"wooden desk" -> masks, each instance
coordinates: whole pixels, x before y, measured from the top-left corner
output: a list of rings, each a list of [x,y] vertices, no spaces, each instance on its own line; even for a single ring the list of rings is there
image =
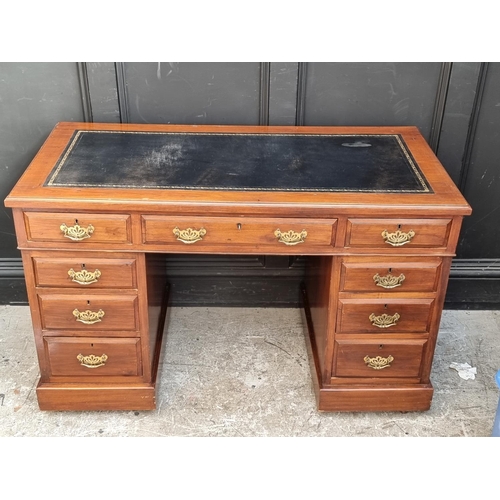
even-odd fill
[[[137,125],[62,123],[57,126],[4,203],[13,209],[19,247],[22,254],[41,375],[37,393],[41,410],[155,409],[155,388],[166,307],[168,273],[162,253],[181,253],[306,255],[308,263],[302,292],[312,373],[319,411],[356,411],[427,410],[430,406],[433,390],[429,379],[449,271],[463,217],[472,211],[415,127],[258,127]]]

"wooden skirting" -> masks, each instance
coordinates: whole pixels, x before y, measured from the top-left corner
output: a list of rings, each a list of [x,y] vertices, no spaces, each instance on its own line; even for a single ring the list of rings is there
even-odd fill
[[[169,281],[172,287],[170,302],[171,306],[245,306],[253,307],[268,306],[272,301],[275,307],[299,307],[298,288],[302,278],[304,269],[304,259],[300,258],[296,259],[291,268],[265,267],[263,256],[260,262],[254,257],[227,258],[216,261],[203,256],[196,256],[196,262],[188,264],[185,258],[172,258],[169,263],[170,274]],[[456,259],[452,264],[445,303],[445,309],[496,310],[500,309],[500,259]],[[28,305],[21,258],[0,259],[0,305]]]

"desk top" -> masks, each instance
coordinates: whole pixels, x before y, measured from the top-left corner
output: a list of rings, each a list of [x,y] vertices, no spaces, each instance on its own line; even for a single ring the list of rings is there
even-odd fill
[[[430,192],[428,185],[400,135],[355,134],[350,135],[198,133],[136,132],[129,131],[77,130],[45,183],[45,186],[119,188],[235,190],[263,191],[380,192]]]
[[[332,210],[339,214],[354,209],[359,213],[369,213],[373,210],[409,213],[432,210],[434,215],[447,214],[468,215],[470,208],[416,127],[275,127],[110,124],[64,122],[57,125],[5,202],[6,206],[38,209],[135,210],[176,213],[193,212],[269,214],[329,216]]]

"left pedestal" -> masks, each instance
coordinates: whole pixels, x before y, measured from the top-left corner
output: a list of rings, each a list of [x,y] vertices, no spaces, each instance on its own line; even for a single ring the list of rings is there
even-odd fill
[[[37,388],[38,404],[42,410],[146,410],[155,408],[155,389],[168,294],[165,282],[164,264],[155,256],[141,253],[38,250],[24,250],[23,259],[40,370],[40,381]]]

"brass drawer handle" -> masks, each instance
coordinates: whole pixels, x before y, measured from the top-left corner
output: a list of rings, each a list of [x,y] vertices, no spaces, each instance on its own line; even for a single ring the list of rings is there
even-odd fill
[[[105,365],[106,360],[107,362],[108,357],[105,353],[101,356],[96,356],[92,354],[87,356],[80,354],[77,357],[78,361],[80,361],[81,365],[90,368],[97,368]]]
[[[173,230],[174,235],[176,236],[178,240],[186,244],[192,244],[198,241],[202,240],[203,236],[205,236],[207,232],[205,228],[200,228],[199,230],[195,230],[191,228],[188,228],[184,230],[180,230],[177,226]]]
[[[398,229],[398,230],[390,234],[387,230],[383,230],[381,234],[385,242],[393,246],[401,246],[406,244],[410,242],[415,235],[415,232],[412,230],[406,233]]]
[[[390,363],[392,363],[394,360],[393,356],[390,355],[386,358],[379,356],[372,358],[371,359],[368,355],[364,357],[364,361],[368,367],[369,367],[375,370],[380,370],[391,366]]]
[[[400,316],[397,312],[393,315],[384,314],[377,316],[373,313],[368,317],[374,327],[375,326],[382,328],[388,328],[395,325],[400,318]]]
[[[88,310],[81,312],[77,309],[73,310],[73,315],[75,316],[76,320],[85,324],[93,324],[101,321],[105,313],[100,309],[96,312]]]
[[[72,278],[72,281],[82,285],[88,285],[97,282],[100,276],[101,276],[101,272],[96,268],[94,272],[90,272],[84,269],[80,271],[76,271],[72,268],[68,271],[68,275]]]
[[[300,233],[289,230],[288,232],[282,233],[279,228],[273,233],[278,239],[278,241],[285,244],[289,246],[296,245],[300,243],[304,243],[308,233],[306,230],[302,230]]]
[[[372,277],[376,285],[386,289],[391,289],[397,287],[401,285],[405,279],[405,275],[401,274],[397,277],[390,274],[382,277],[378,273]]]
[[[90,224],[86,228],[82,227],[77,223],[74,225],[69,227],[64,223],[59,227],[64,236],[74,241],[80,241],[90,237],[94,231],[95,228]]]

